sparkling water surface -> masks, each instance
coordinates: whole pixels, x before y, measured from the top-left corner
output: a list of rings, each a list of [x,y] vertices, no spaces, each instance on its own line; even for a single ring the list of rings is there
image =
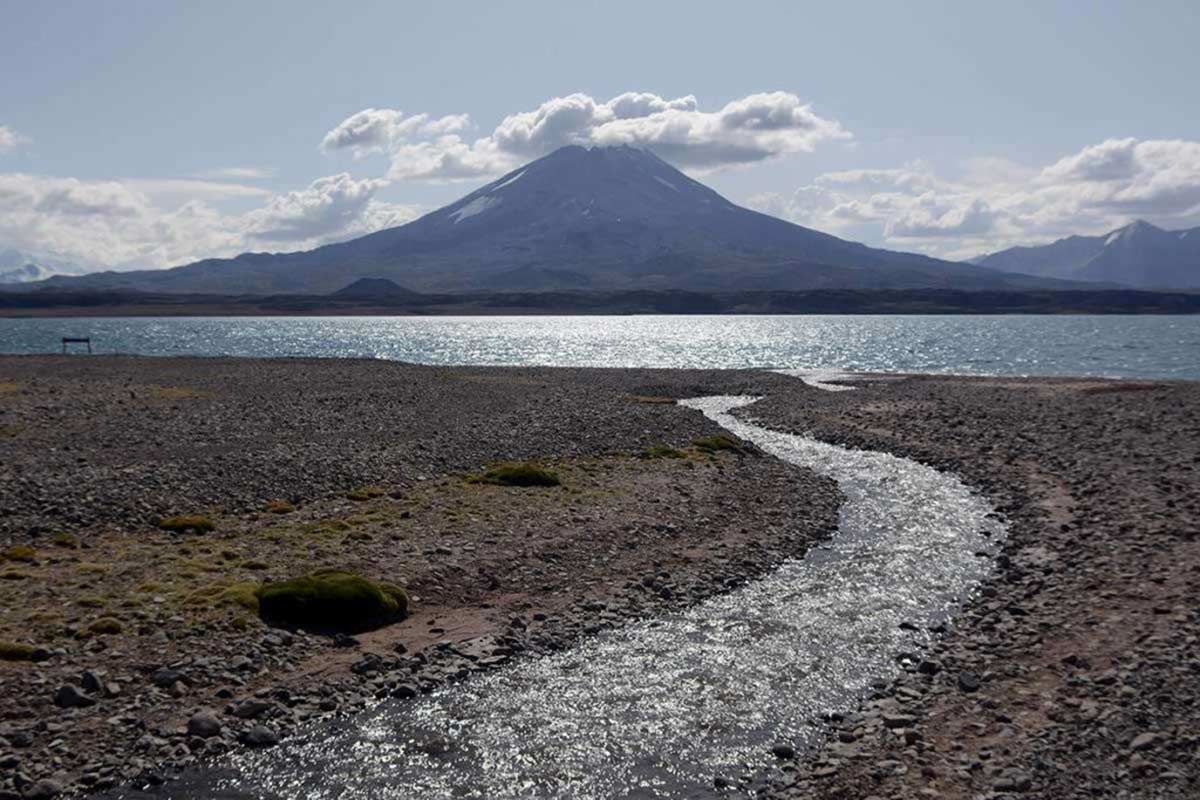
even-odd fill
[[[1200,316],[938,316],[826,315],[804,316],[651,316],[457,317],[56,318],[0,319],[0,353],[57,353],[62,336],[91,336],[96,352],[152,355],[369,357],[433,364],[734,368],[745,367],[1018,375],[1090,375],[1124,377],[1200,379]]]
[[[895,674],[898,654],[920,647],[926,625],[947,616],[989,570],[988,552],[1006,532],[985,501],[954,477],[889,454],[847,449],[767,429],[731,416],[730,410],[753,403],[753,398],[715,397],[683,403],[779,458],[834,478],[846,497],[833,538],[761,579],[677,614],[602,633],[565,652],[536,659],[523,659],[409,702],[387,701],[345,723],[324,725],[273,750],[239,754],[228,768],[191,775],[162,789],[159,797],[194,798],[471,798],[498,800],[521,798],[715,798],[714,777],[755,773],[771,763],[770,746],[785,741],[801,748],[816,743],[820,714],[851,709],[873,681]],[[901,629],[901,622],[913,623],[919,631]]]

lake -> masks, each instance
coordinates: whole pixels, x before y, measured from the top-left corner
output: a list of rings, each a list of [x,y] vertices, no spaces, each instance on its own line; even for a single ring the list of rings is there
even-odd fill
[[[95,352],[148,355],[366,357],[445,365],[537,365],[619,367],[776,368],[1012,375],[1087,375],[1121,377],[1200,379],[1200,316],[915,316],[911,315],[707,316],[655,316],[422,317],[287,317],[58,318],[0,319],[0,353],[58,353],[62,336],[90,336]]]

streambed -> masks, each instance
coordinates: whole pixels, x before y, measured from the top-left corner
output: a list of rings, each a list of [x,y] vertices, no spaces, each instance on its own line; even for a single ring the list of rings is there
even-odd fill
[[[709,397],[682,402],[770,454],[836,479],[845,497],[835,536],[764,578],[675,615],[604,632],[561,654],[519,661],[409,702],[386,701],[352,720],[322,726],[273,750],[238,754],[227,769],[190,775],[162,790],[167,797],[290,798],[689,798],[717,796],[713,780],[754,773],[771,762],[770,746],[783,741],[801,750],[819,743],[821,715],[852,708],[873,683],[896,673],[896,654],[920,649],[928,625],[948,615],[988,571],[990,562],[977,554],[992,547],[1005,531],[987,503],[954,477],[892,455],[847,449],[767,429],[731,415],[754,397]]]

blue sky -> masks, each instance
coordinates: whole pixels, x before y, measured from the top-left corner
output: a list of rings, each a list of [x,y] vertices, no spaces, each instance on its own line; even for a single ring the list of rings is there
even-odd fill
[[[320,3],[0,2],[0,250],[9,247],[104,266],[162,266],[245,250],[294,250],[400,222],[452,200],[507,169],[560,143],[626,141],[651,147],[739,203],[867,243],[957,257],[1074,232],[1099,232],[1139,216],[1171,228],[1200,224],[1200,124],[1194,76],[1200,75],[1200,7],[1194,3],[735,3],[521,3],[409,4],[364,0],[349,6]],[[609,101],[628,93],[644,93],[633,112]]]

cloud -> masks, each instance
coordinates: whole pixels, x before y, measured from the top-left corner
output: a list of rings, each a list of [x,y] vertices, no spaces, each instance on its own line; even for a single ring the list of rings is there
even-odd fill
[[[759,93],[737,99],[714,111],[702,111],[694,95],[670,99],[649,93],[626,92],[602,103],[583,93],[551,98],[532,110],[508,115],[487,135],[468,142],[463,133],[471,127],[467,115],[435,117],[425,114],[407,116],[398,109],[366,109],[346,119],[326,135],[320,147],[327,152],[347,150],[357,157],[386,152],[392,161],[387,177],[398,180],[452,181],[497,175],[565,145],[631,145],[648,148],[681,168],[703,171],[734,165],[752,163],[791,153],[810,151],[822,141],[851,138],[837,122],[821,117],[795,95],[784,92]]]
[[[321,178],[302,189],[277,195],[267,194],[261,206],[239,214],[222,213],[204,201],[202,189],[178,205],[162,202],[183,186],[162,187],[160,181],[91,181],[12,173],[0,174],[0,246],[36,253],[54,253],[81,264],[117,268],[170,266],[210,257],[223,257],[265,248],[298,251],[405,223],[418,216],[419,208],[380,201],[374,196],[387,182],[377,179],[355,180],[345,173]],[[188,186],[205,182],[182,182]]]
[[[275,176],[276,170],[272,168],[245,166],[240,167],[229,167],[219,168],[203,171],[193,177],[200,179],[229,180],[258,180],[270,178]]]
[[[307,188],[272,197],[264,207],[249,213],[247,233],[252,239],[292,242],[324,237],[345,230],[361,219],[377,191],[386,185],[385,181],[372,179],[356,180],[346,173],[321,178],[311,183]]]
[[[0,154],[14,150],[19,146],[30,142],[30,139],[19,134],[15,130],[8,126],[0,125]]]
[[[993,158],[972,158],[959,178],[947,179],[920,162],[900,168],[825,173],[789,196],[761,195],[751,199],[753,207],[806,225],[844,235],[855,235],[886,246],[919,250],[947,257],[968,257],[1014,245],[1042,243],[1073,234],[1101,234],[1139,217],[1168,228],[1200,225],[1200,141],[1139,139],[1108,139],[1033,170]]]

